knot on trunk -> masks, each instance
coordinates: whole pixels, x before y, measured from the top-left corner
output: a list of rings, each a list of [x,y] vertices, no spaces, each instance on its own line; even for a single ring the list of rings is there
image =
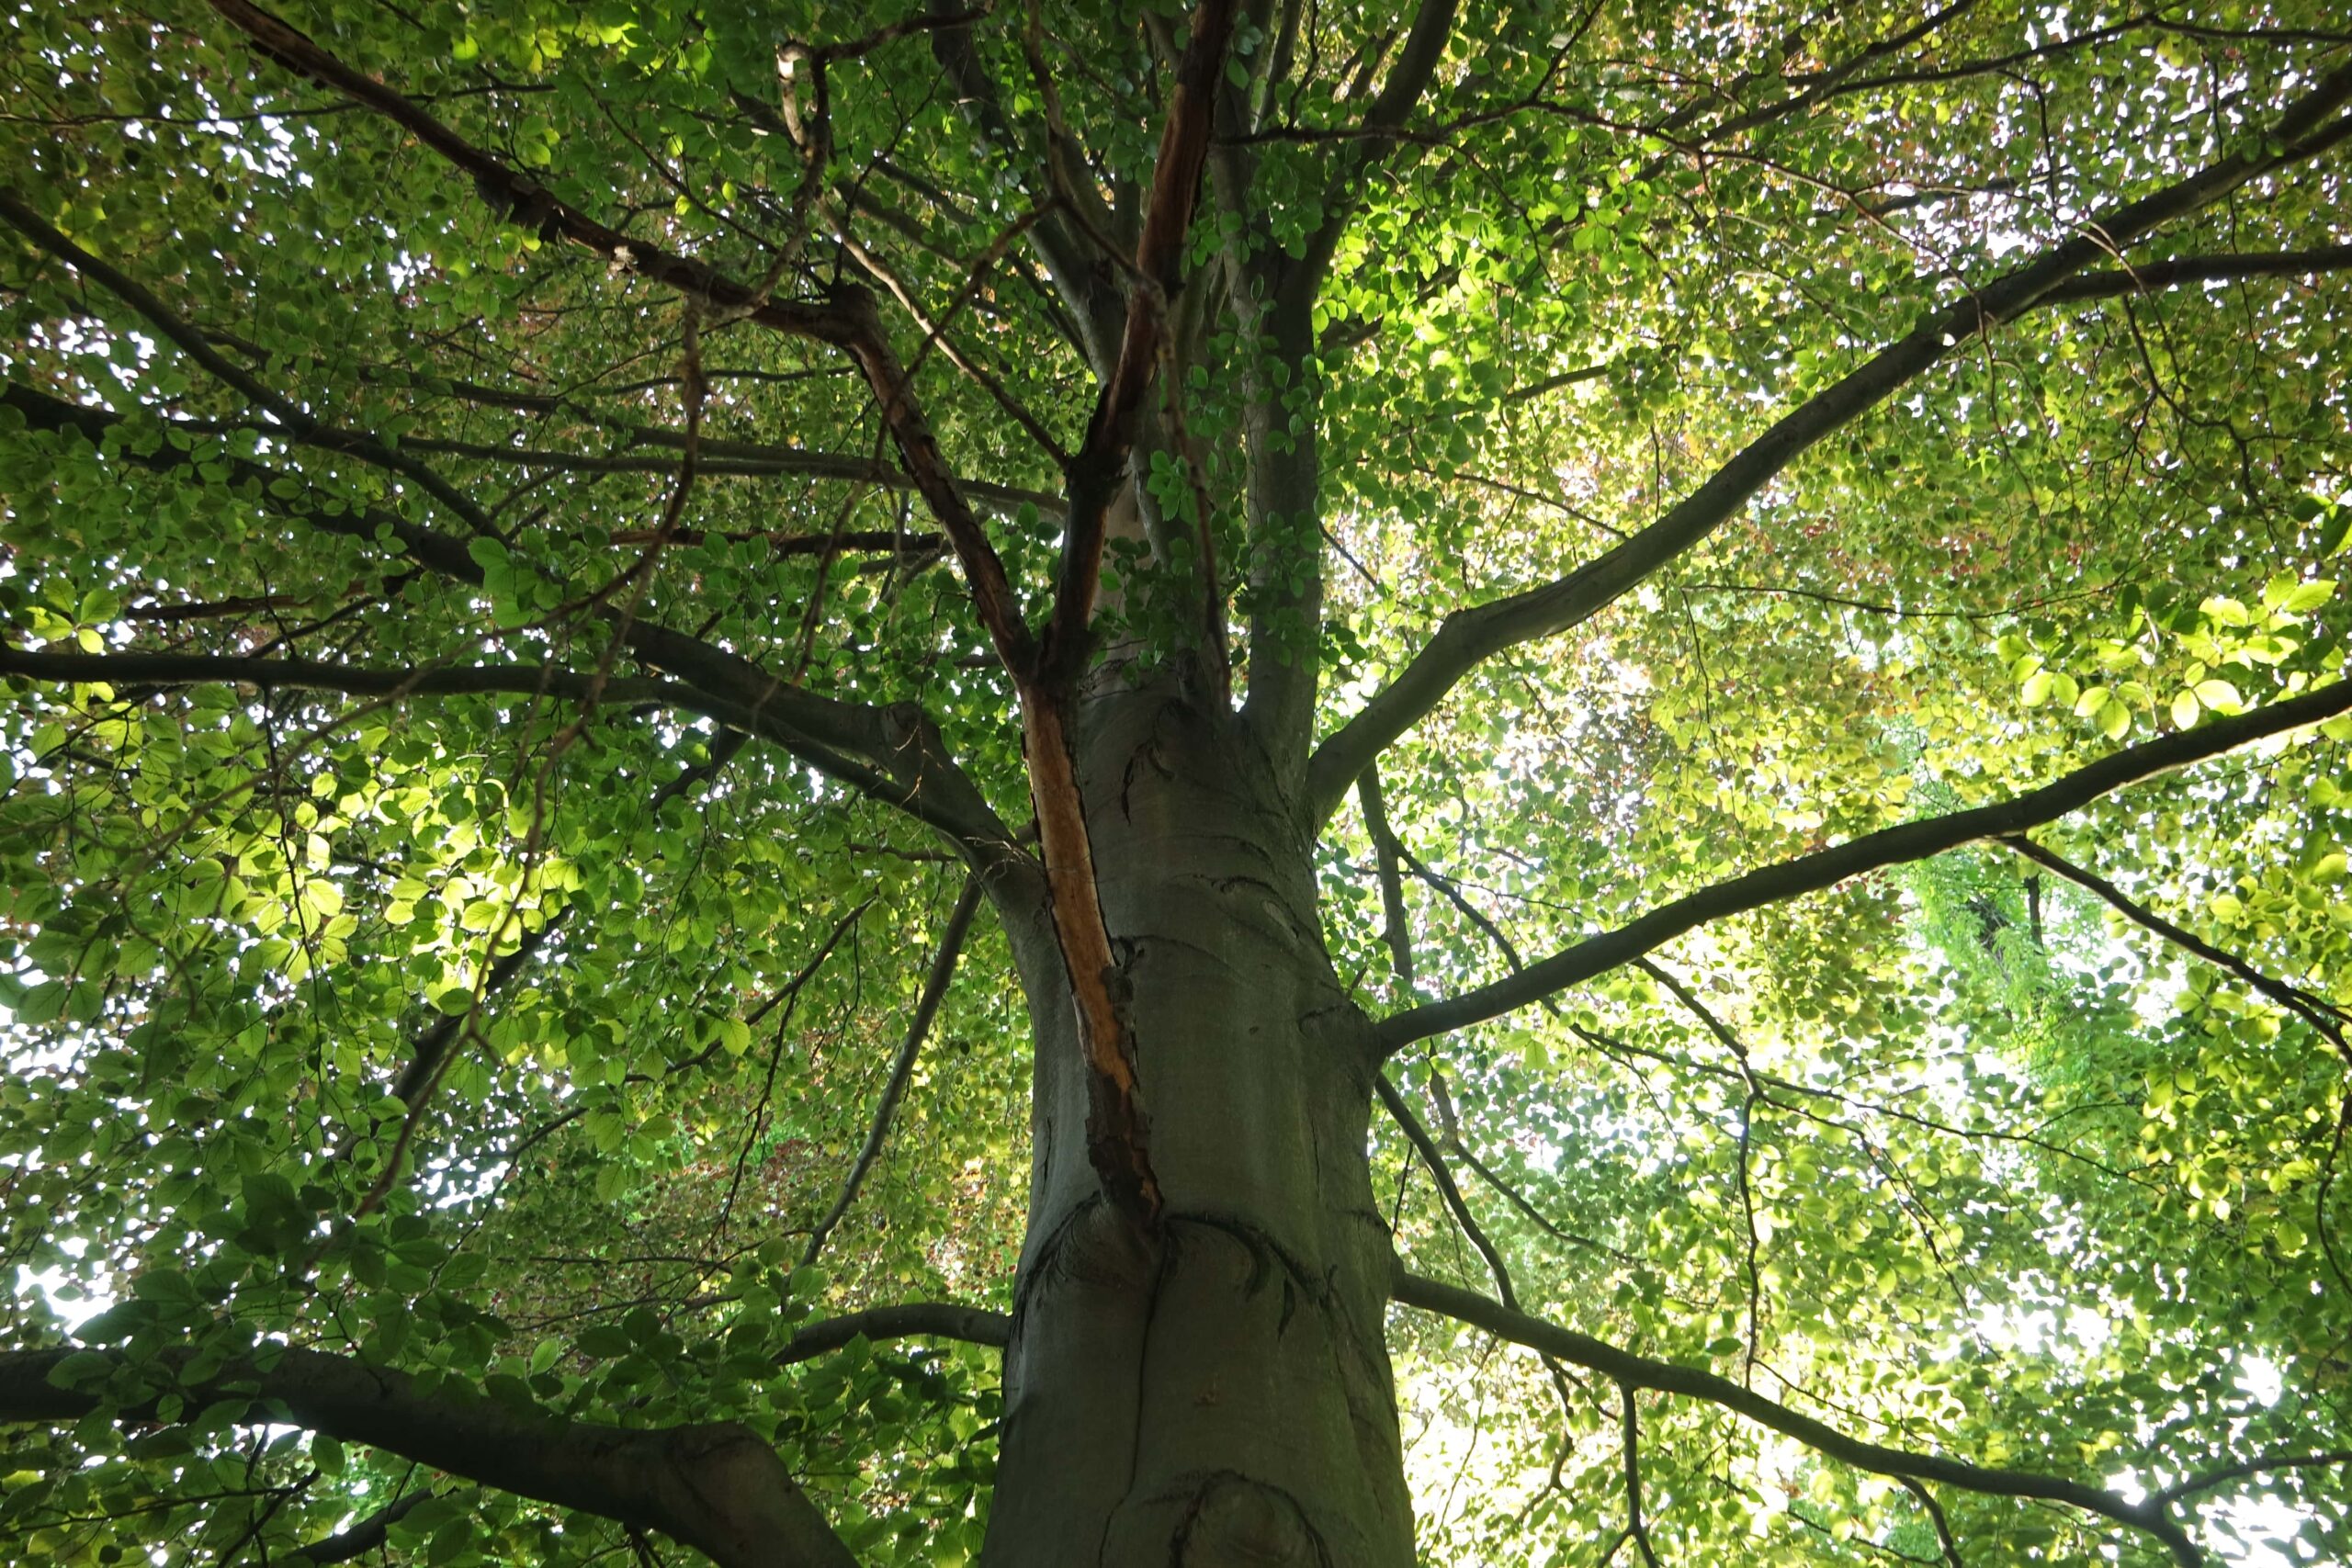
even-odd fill
[[[1223,1472],[1205,1476],[1196,1486],[1171,1538],[1170,1568],[1331,1568],[1331,1559],[1324,1542],[1297,1501],[1287,1491],[1236,1472]]]

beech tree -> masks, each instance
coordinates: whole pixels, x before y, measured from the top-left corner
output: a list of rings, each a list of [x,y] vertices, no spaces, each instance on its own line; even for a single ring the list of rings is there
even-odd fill
[[[2346,540],[2352,30],[2321,0],[2175,0],[2143,7],[1308,0],[891,6],[32,0],[4,21],[5,929],[3,1537],[16,1562],[1193,1564],[2320,1561],[2352,1556],[2346,852],[2352,687],[2331,562]]]

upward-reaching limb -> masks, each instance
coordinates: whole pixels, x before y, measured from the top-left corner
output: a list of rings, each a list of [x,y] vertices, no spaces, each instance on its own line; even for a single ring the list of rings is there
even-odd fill
[[[1089,362],[1099,377],[1107,379],[1119,351],[1122,312],[1114,257],[1104,251],[1115,226],[1091,176],[1074,164],[1073,150],[1057,138],[1041,157],[1055,200],[1068,209],[1049,215],[1028,231],[1029,244],[1055,290],[1080,328]],[[967,28],[941,28],[931,35],[933,54],[956,91],[959,108],[982,139],[999,156],[1019,161],[1028,155]],[[933,15],[944,14],[954,0],[932,0]]]
[[[1331,172],[1323,204],[1326,219],[1307,243],[1303,254],[1283,269],[1275,308],[1286,317],[1303,321],[1309,315],[1340,243],[1362,202],[1362,185],[1428,90],[1453,32],[1459,0],[1420,0],[1397,60],[1364,115],[1357,135],[1350,139]]]
[[[1317,748],[1309,768],[1308,798],[1314,822],[1327,820],[1362,769],[1437,705],[1456,684],[1487,660],[1509,647],[1563,632],[1589,618],[1705,539],[1808,448],[1881,403],[1976,334],[2042,304],[2139,288],[2130,271],[2106,275],[2096,288],[2071,280],[2168,223],[2203,209],[2251,180],[2318,156],[2352,136],[2352,115],[2338,113],[2352,97],[2352,65],[2323,77],[2252,150],[2225,156],[2183,180],[2101,213],[2073,236],[1992,282],[1925,313],[1910,332],[1782,417],[1651,525],[1562,579],[1454,613],[1384,690]],[[2175,280],[2218,275],[2191,261],[2158,265]]]
[[[1044,654],[1047,679],[1066,684],[1082,670],[1088,625],[1100,579],[1107,516],[1116,493],[1130,483],[1126,467],[1144,415],[1145,399],[1159,373],[1170,299],[1179,286],[1186,236],[1202,182],[1216,95],[1236,9],[1232,0],[1204,0],[1192,20],[1192,39],[1181,63],[1165,121],[1115,360],[1101,388],[1083,446],[1070,466],[1065,542]]]
[[[1286,260],[1263,232],[1243,235],[1254,259],[1234,290],[1246,336],[1259,337],[1289,376],[1281,383],[1248,368],[1248,519],[1252,556],[1250,685],[1246,711],[1284,776],[1295,783],[1306,769],[1317,690],[1322,604],[1321,484],[1317,422],[1311,412],[1295,428],[1287,399],[1309,395],[1300,379],[1315,350],[1312,310],[1338,244],[1363,205],[1364,183],[1396,130],[1428,90],[1453,31],[1457,0],[1421,0],[1401,51],[1363,117],[1363,135],[1336,153],[1320,205],[1326,216],[1297,260]],[[1246,177],[1250,161],[1238,152],[1229,161],[1222,199],[1229,211],[1249,209],[1248,191],[1233,189]],[[1238,130],[1239,115],[1228,113],[1227,123]]]

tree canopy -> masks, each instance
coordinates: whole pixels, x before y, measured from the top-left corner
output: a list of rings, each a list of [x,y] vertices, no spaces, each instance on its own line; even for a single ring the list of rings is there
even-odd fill
[[[2352,527],[2352,28],[2321,0],[1851,6],[1764,0],[1178,0],[899,4],[31,2],[0,20],[0,713],[1,1542],[21,1562],[876,1564],[1071,1562],[1048,1519],[1110,1562],[1458,1564],[2352,1561],[2352,760],[2343,560]],[[1372,1480],[1323,1495],[1282,1467],[1344,1449]],[[1064,1376],[1136,1391],[1077,1408]]]

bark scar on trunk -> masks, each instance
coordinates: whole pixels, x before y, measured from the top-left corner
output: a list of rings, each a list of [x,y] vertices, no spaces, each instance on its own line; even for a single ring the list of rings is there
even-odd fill
[[[1050,919],[1076,1006],[1080,1037],[1088,1069],[1087,1147],[1091,1163],[1114,1205],[1148,1233],[1159,1225],[1163,1201],[1148,1155],[1148,1122],[1141,1105],[1131,1030],[1122,1004],[1120,966],[1104,922],[1066,710],[1057,694],[1033,686],[1023,692],[1023,715],[1024,739],[1047,885]]]

